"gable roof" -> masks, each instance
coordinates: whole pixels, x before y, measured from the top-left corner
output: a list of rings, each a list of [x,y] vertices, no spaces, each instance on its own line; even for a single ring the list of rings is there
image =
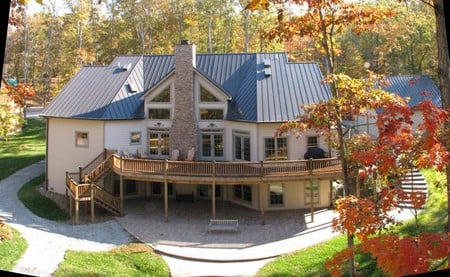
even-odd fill
[[[397,94],[402,97],[410,99],[408,103],[411,106],[415,106],[422,101],[429,98],[437,107],[442,107],[441,96],[439,89],[431,78],[427,75],[410,75],[406,76],[391,76],[387,77],[390,84],[383,89],[389,92]],[[422,95],[425,91],[427,95]]]
[[[289,63],[285,53],[239,53],[235,54],[197,54],[196,59],[196,71],[231,97],[226,120],[231,120],[255,122],[278,122],[295,119],[302,111],[298,105],[312,103],[328,99],[331,95],[328,86],[321,84],[322,76],[317,63]],[[173,72],[175,64],[175,55],[145,55],[143,56],[119,56],[108,66],[96,67],[88,66],[84,67],[76,74],[43,112],[44,117],[54,117],[107,120],[130,119],[141,119],[144,115],[142,95],[156,85],[167,76]],[[127,70],[117,66],[119,63],[126,66]],[[130,84],[136,91],[130,91]]]

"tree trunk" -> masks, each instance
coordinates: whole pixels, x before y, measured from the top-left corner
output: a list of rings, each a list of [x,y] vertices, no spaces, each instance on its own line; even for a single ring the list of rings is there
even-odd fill
[[[441,92],[442,102],[443,108],[448,110],[450,102],[450,88],[449,65],[448,38],[448,35],[446,27],[446,21],[448,21],[445,17],[446,12],[449,12],[449,8],[450,4],[446,1],[440,0],[433,0],[433,3],[436,21],[436,36],[438,52],[438,68],[439,88]],[[447,179],[447,188],[448,208],[447,206],[448,218],[450,219],[450,167],[448,166],[446,171]],[[445,126],[444,145],[450,150],[450,123],[446,122]],[[448,220],[447,225],[447,234],[450,238],[450,220]],[[450,261],[450,251],[448,254],[448,258]]]
[[[350,250],[351,248],[352,256],[348,261],[349,261],[349,276],[352,277],[356,276],[356,270],[354,252],[354,235],[347,234],[347,246]]]

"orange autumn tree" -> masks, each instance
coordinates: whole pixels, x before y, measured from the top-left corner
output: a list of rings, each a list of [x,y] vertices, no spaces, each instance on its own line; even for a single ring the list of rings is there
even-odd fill
[[[27,84],[20,83],[14,86],[10,84],[2,78],[0,89],[0,139],[5,139],[5,141],[8,141],[8,135],[18,130],[22,125],[23,121],[23,113],[22,111],[25,105],[25,99],[30,97],[34,95],[35,91]]]
[[[438,108],[427,98],[414,107],[410,107],[400,102],[394,102],[387,105],[377,117],[377,126],[380,134],[377,139],[361,139],[364,135],[356,136],[349,149],[350,162],[358,167],[360,176],[365,177],[376,174],[380,182],[380,192],[372,198],[358,198],[351,196],[339,200],[337,204],[338,217],[333,220],[333,228],[350,236],[356,236],[362,241],[359,245],[350,247],[334,255],[332,259],[327,261],[326,266],[334,276],[342,275],[341,266],[348,259],[354,256],[355,251],[369,253],[377,262],[377,266],[386,274],[390,276],[401,276],[426,272],[435,269],[431,267],[433,260],[446,259],[450,245],[450,241],[446,234],[434,233],[425,233],[407,237],[400,237],[394,233],[380,234],[383,229],[395,222],[388,212],[395,208],[398,201],[409,199],[416,210],[425,204],[425,194],[417,191],[407,194],[397,186],[400,181],[398,177],[411,167],[424,168],[434,167],[438,170],[444,170],[448,165],[448,151],[440,142],[439,138],[442,133],[442,127],[449,118],[447,111]],[[412,127],[412,116],[414,111],[422,114],[423,122],[419,124],[414,134]],[[356,141],[365,142],[359,146]]]
[[[348,234],[348,248],[338,255],[342,261],[348,259],[350,277],[356,274],[354,258],[354,237],[367,238],[390,225],[393,221],[388,212],[395,206],[397,201],[409,196],[416,208],[423,204],[425,198],[418,193],[407,195],[395,187],[400,175],[415,162],[420,166],[419,161],[424,162],[426,157],[437,158],[442,166],[446,166],[448,154],[445,148],[436,144],[429,148],[432,143],[416,148],[407,144],[413,137],[417,147],[421,141],[434,141],[436,129],[430,134],[423,133],[417,138],[411,134],[411,111],[406,102],[382,91],[373,89],[372,84],[364,85],[362,80],[356,80],[337,74],[336,58],[342,50],[336,42],[335,36],[347,27],[357,34],[374,27],[377,22],[392,15],[392,11],[380,10],[373,8],[361,7],[357,3],[339,0],[251,0],[246,7],[251,10],[262,9],[269,10],[269,6],[278,9],[278,25],[265,33],[265,38],[283,41],[289,40],[296,36],[313,38],[327,60],[327,71],[330,75],[326,80],[330,87],[332,96],[329,101],[304,107],[305,112],[296,121],[283,124],[278,130],[278,134],[289,131],[299,132],[308,129],[315,129],[330,137],[330,144],[338,150],[338,155],[342,162],[344,189],[347,196],[351,192],[350,185],[358,176],[358,170],[362,170],[359,177],[370,176],[377,181],[374,185],[374,195],[369,198],[359,199],[353,196],[341,200],[338,204],[339,217],[335,220],[335,229]],[[386,116],[379,115],[378,126],[384,134],[381,141],[374,141],[370,137],[362,135],[346,139],[350,129],[343,125],[344,121],[364,114],[367,109],[383,108]],[[302,13],[286,16],[285,4],[297,4],[303,7]],[[423,149],[416,152],[405,149]],[[443,115],[439,120],[447,116]],[[338,266],[330,269],[335,270]]]
[[[391,211],[396,207],[399,201],[409,199],[417,209],[424,204],[425,196],[417,192],[407,194],[398,187],[400,177],[414,166],[419,168],[437,166],[439,170],[446,166],[448,153],[438,140],[439,128],[449,117],[446,112],[435,107],[430,100],[425,100],[412,109],[405,100],[397,95],[387,92],[382,89],[385,82],[382,77],[369,72],[369,76],[364,79],[354,79],[342,74],[330,75],[324,81],[328,83],[333,82],[339,92],[339,96],[332,96],[330,100],[310,105],[303,105],[304,114],[298,116],[297,120],[282,124],[277,131],[277,135],[291,131],[299,134],[307,129],[313,129],[329,138],[331,147],[339,147],[336,136],[335,124],[344,114],[347,119],[353,120],[360,116],[370,116],[370,111],[382,109],[382,112],[375,116],[379,135],[376,140],[365,133],[360,133],[349,137],[347,132],[351,129],[346,129],[344,141],[345,157],[348,161],[349,176],[353,179],[372,180],[377,180],[372,194],[362,198],[350,195],[337,201],[337,217],[333,221],[334,230],[347,234],[348,240],[348,248],[337,255],[335,259],[326,264],[332,273],[338,273],[343,261],[348,259],[350,263],[350,275],[357,273],[354,266],[355,237],[363,241],[396,223]],[[421,112],[425,121],[417,127],[418,133],[414,133],[412,128],[414,111]]]

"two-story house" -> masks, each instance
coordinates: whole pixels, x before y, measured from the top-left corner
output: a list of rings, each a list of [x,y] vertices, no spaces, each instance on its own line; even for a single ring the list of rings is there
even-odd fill
[[[328,207],[331,200],[331,181],[341,176],[338,159],[324,159],[323,164],[311,167],[302,159],[309,148],[318,147],[329,153],[325,139],[312,130],[304,133],[301,137],[290,136],[274,137],[275,130],[282,122],[295,119],[302,111],[300,105],[330,99],[329,87],[321,83],[323,77],[317,63],[293,63],[288,61],[285,53],[251,53],[197,54],[195,45],[185,41],[176,46],[174,55],[119,56],[108,66],[83,66],[43,112],[47,122],[47,189],[62,194],[68,189],[66,172],[79,172],[77,183],[93,182],[107,192],[121,197],[156,196],[167,198],[191,194],[193,199],[205,199],[230,201],[258,210],[298,209],[311,207],[311,199],[316,207]],[[96,177],[89,175],[98,164],[92,161],[106,159],[107,154],[98,156],[106,149],[117,151],[107,166],[111,170]]]

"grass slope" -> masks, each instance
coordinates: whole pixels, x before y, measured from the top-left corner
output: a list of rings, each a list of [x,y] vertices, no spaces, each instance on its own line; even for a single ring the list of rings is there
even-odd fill
[[[31,119],[33,120],[28,120],[22,131],[10,137],[7,142],[4,140],[0,140],[0,180],[27,166],[37,162],[45,158],[45,121],[42,119]]]
[[[102,252],[70,251],[66,252],[65,259],[59,266],[53,276],[57,277],[62,276],[157,276],[159,277],[170,276],[169,269],[162,258],[154,252],[148,245],[139,243],[131,243],[116,248],[110,251]]]
[[[69,219],[68,215],[52,200],[44,196],[39,192],[37,187],[42,184],[45,180],[45,176],[44,174],[33,179],[21,187],[18,193],[18,197],[27,208],[37,216],[51,220],[65,220]]]
[[[7,271],[11,271],[16,263],[25,252],[28,245],[25,239],[21,236],[19,232],[14,229],[9,227],[12,231],[13,235],[11,239],[0,241],[0,270]]]

